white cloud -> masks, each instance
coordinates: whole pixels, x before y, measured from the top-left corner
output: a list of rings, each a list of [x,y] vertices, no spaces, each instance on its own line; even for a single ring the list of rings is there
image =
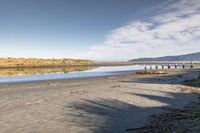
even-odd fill
[[[147,19],[149,21],[139,20],[135,20],[127,25],[118,28],[111,31],[104,41],[98,44],[91,47],[87,53],[87,57],[91,59],[100,60],[126,60],[134,58],[147,57],[152,57],[168,55],[174,55],[195,52],[200,52],[200,0],[182,0],[175,3],[169,5],[161,10],[159,14],[152,16]]]

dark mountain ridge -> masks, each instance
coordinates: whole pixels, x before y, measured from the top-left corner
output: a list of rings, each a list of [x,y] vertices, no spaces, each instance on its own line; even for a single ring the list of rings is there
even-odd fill
[[[185,55],[172,56],[168,56],[153,58],[141,58],[129,60],[129,62],[134,61],[200,61],[200,52],[196,52],[198,53],[185,54]]]

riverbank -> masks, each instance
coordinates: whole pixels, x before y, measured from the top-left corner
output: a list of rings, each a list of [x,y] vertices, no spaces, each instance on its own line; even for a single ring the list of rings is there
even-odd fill
[[[168,112],[167,108],[181,108],[188,105],[192,102],[198,100],[198,96],[188,90],[194,87],[187,86],[182,84],[183,81],[194,79],[198,76],[197,69],[191,69],[187,70],[168,70],[168,74],[152,75],[137,75],[130,71],[129,74],[118,75],[80,79],[61,80],[53,81],[47,81],[24,83],[0,84],[0,131],[3,133],[7,133],[15,131],[16,133],[35,132],[40,132],[47,133],[52,132],[64,133],[62,132],[75,133],[83,132],[92,133],[114,133],[119,132],[121,133],[126,132],[126,129],[135,128],[144,126],[146,122],[151,115],[163,112]]]

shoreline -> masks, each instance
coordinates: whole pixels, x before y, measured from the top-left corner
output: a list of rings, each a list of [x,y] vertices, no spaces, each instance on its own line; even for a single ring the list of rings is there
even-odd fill
[[[130,75],[130,72],[132,76],[132,74],[136,74],[136,72],[138,70],[127,70],[129,71],[125,71],[111,72],[114,74],[106,75],[96,76],[80,77],[69,78],[55,79],[39,80],[30,81],[26,81],[12,82],[3,82],[1,83],[0,81],[0,85],[16,84],[22,84],[35,83],[50,82],[58,82],[69,81],[82,80],[86,80],[95,79],[93,78],[98,79],[111,77],[115,76],[113,77],[117,76],[117,77]]]
[[[135,72],[141,71],[145,71],[143,70],[129,70],[125,71],[121,71],[113,72],[108,72],[111,73],[107,75],[93,76],[81,77],[67,78],[55,79],[39,80],[27,81],[11,82],[4,82],[0,83],[0,85],[4,85],[13,84],[13,85],[18,84],[23,84],[34,83],[51,82],[57,82],[74,81],[86,80],[95,79],[99,79],[112,77],[116,77],[131,76],[131,75],[134,76],[134,75],[137,76],[154,76],[165,75],[169,75],[167,74],[138,74]],[[195,68],[191,69],[155,69],[150,71],[156,71],[163,70],[167,72],[168,73],[180,72],[191,71],[197,71],[200,69],[198,68]]]
[[[139,75],[129,72],[123,75],[108,76],[83,79],[59,80],[9,84],[0,84],[0,118],[1,116],[0,127],[2,133],[8,133],[13,130],[17,133],[24,133],[29,131],[36,132],[51,133],[56,132],[61,133],[67,131],[70,133],[76,133],[83,132],[92,133],[96,132],[103,133],[115,133],[117,132],[126,133],[126,129],[135,128],[144,126],[150,116],[154,114],[162,113],[168,111],[164,108],[182,108],[188,105],[192,102],[198,100],[198,96],[192,93],[183,91],[181,90],[191,88],[182,84],[183,81],[197,78],[199,69],[182,69],[177,71],[169,70],[168,74],[150,75]]]
[[[114,77],[118,77],[127,76],[136,75],[140,76],[139,75],[143,76],[144,75],[155,75],[153,76],[158,75],[158,76],[161,75],[167,75],[167,73],[177,72],[194,71],[198,71],[198,68],[195,68],[191,69],[159,69],[149,70],[152,71],[161,71],[159,70],[167,72],[166,74],[137,74],[137,72],[142,71],[146,71],[144,70],[131,70],[123,71],[111,72],[110,71],[108,75],[91,76],[81,77],[62,78],[58,79],[48,79],[40,80],[24,81],[8,82],[0,82],[0,85],[7,84],[23,84],[32,83],[49,82],[60,82],[60,81],[62,82],[67,81],[82,80],[86,80],[102,78]],[[23,75],[26,76],[26,74]],[[31,73],[30,75],[32,75]]]

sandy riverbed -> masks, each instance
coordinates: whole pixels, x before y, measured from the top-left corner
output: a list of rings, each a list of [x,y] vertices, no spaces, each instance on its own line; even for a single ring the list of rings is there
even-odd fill
[[[131,73],[124,75],[92,78],[72,80],[53,81],[49,81],[26,83],[4,84],[0,84],[0,133],[8,133],[12,132],[19,133],[66,133],[124,133],[126,129],[139,127],[143,126],[148,118],[153,114],[167,111],[168,108],[178,108],[183,107],[198,99],[198,96],[189,92],[182,92],[183,88],[189,88],[191,87],[179,84],[184,81],[196,78],[198,74],[196,70],[178,70],[176,71],[171,71],[166,75],[136,75]]]

